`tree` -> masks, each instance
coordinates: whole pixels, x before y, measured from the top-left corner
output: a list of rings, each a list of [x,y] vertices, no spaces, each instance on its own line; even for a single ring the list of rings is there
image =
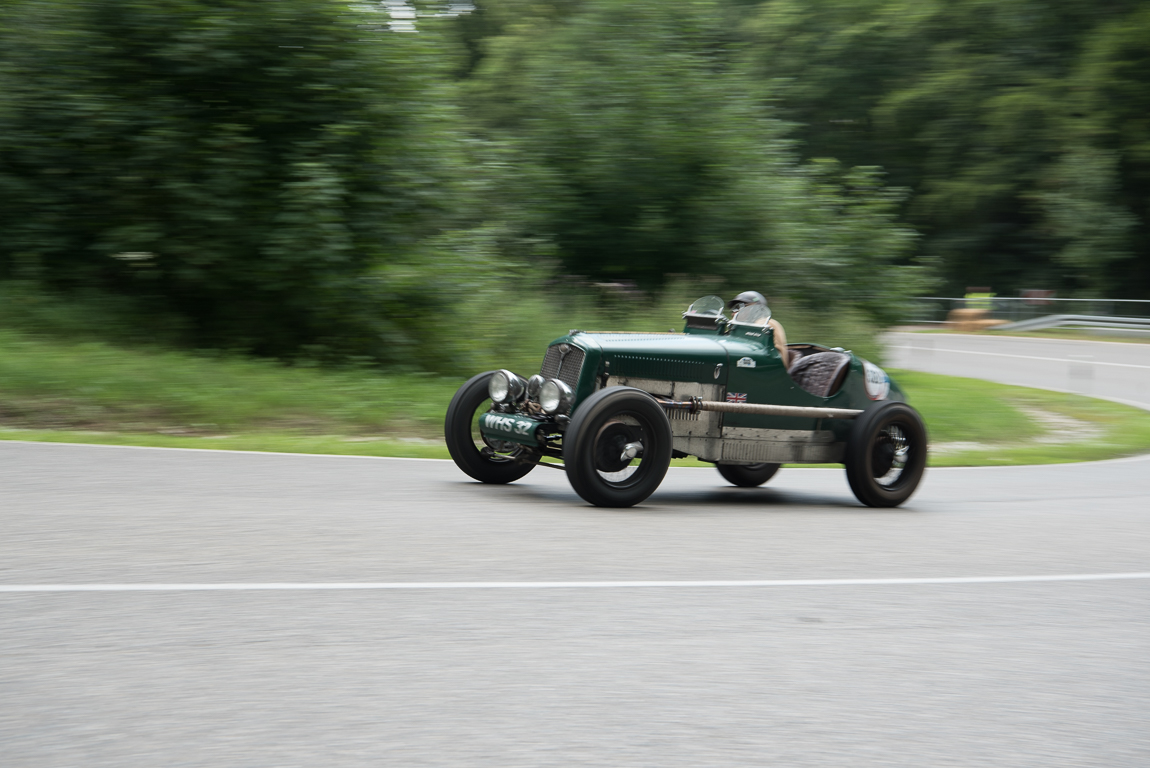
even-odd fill
[[[1119,67],[1134,66],[1144,37],[1130,14],[1135,3],[1031,2],[866,0],[862,2],[770,0],[758,9],[747,29],[763,80],[782,84],[779,96],[782,114],[803,124],[798,133],[805,157],[833,155],[849,163],[884,166],[893,181],[914,191],[902,218],[923,234],[922,252],[939,266],[950,291],[962,291],[967,284],[991,284],[1002,294],[1016,288],[1047,287],[1091,293],[1150,290],[1150,282],[1130,283],[1128,256],[1146,250],[1135,241],[1134,221],[1147,218],[1130,205],[1130,152],[1098,139],[1111,131],[1100,126],[1112,112],[1107,98],[1084,99],[1081,94],[1104,87],[1110,76],[1090,77],[1082,73],[1084,56],[1096,61],[1094,72],[1106,69],[1097,50],[1121,51]],[[1127,104],[1134,115],[1147,113],[1144,90]],[[1090,42],[1099,33],[1114,44]],[[1127,88],[1140,91],[1132,77]]]
[[[197,343],[220,344],[280,355],[314,343],[386,358],[396,323],[379,308],[394,299],[372,274],[391,261],[405,258],[435,225],[451,150],[445,127],[450,109],[432,75],[442,52],[428,36],[379,33],[381,9],[355,8],[330,0],[301,0],[212,2],[208,0],[106,2],[18,0],[8,7],[0,34],[0,220],[0,274],[40,281],[57,288],[94,287],[178,313],[187,320]]]
[[[892,220],[896,206],[875,172],[800,165],[788,136],[789,126],[772,115],[769,92],[748,73],[732,7],[717,0],[698,0],[672,4],[615,0],[587,0],[579,4],[524,4],[523,13],[482,44],[483,55],[467,86],[471,108],[488,139],[508,147],[519,177],[506,193],[521,232],[550,243],[565,272],[608,281],[628,280],[656,289],[669,273],[721,275],[812,303],[841,302],[888,314],[897,297],[922,286],[923,269],[908,264],[913,235]]]
[[[1143,7],[1094,28],[1084,41],[1082,54],[1070,82],[1074,95],[1069,105],[1076,120],[1077,137],[1103,165],[1104,175],[1099,175],[1106,187],[1103,193],[1123,215],[1122,220],[1110,223],[1110,229],[1122,228],[1126,232],[1118,240],[1134,258],[1115,262],[1111,274],[1121,275],[1119,292],[1144,297],[1150,295],[1150,8]]]

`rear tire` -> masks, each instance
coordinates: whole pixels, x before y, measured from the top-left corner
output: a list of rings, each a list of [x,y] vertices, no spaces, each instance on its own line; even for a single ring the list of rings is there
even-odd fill
[[[595,393],[579,406],[564,437],[564,460],[569,481],[576,492],[589,503],[603,507],[630,507],[647,499],[657,488],[665,476],[671,457],[673,440],[670,422],[664,410],[653,397],[641,390],[627,387],[612,387]],[[633,459],[626,459],[621,455],[627,444],[641,443],[642,449]]]
[[[763,463],[748,465],[719,464],[715,466],[723,478],[732,484],[739,487],[755,487],[760,486],[770,480],[780,468],[780,464]]]
[[[927,435],[924,422],[916,410],[905,403],[888,401],[873,406],[857,417],[847,442],[845,453],[845,469],[850,487],[860,502],[870,507],[895,507],[907,500],[917,488],[924,472],[927,459]]]
[[[528,454],[528,448],[524,446],[508,453],[495,453],[478,432],[476,414],[489,410],[488,382],[494,370],[475,376],[462,385],[449,404],[445,420],[445,439],[450,455],[460,469],[471,477],[483,483],[504,484],[520,479],[534,469],[535,463]]]

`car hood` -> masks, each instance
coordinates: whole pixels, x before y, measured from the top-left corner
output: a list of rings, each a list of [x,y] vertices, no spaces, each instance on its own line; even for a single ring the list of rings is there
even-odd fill
[[[580,333],[568,338],[572,343],[598,351],[611,374],[618,376],[628,376],[669,380],[714,382],[718,378],[716,365],[727,365],[728,353],[725,344],[712,337],[688,334],[668,333]]]
[[[642,355],[672,355],[711,360],[718,358],[725,360],[726,355],[725,346],[713,337],[699,335],[675,333],[613,333],[582,333],[573,337],[572,341],[577,344],[591,342],[606,355],[617,354]]]

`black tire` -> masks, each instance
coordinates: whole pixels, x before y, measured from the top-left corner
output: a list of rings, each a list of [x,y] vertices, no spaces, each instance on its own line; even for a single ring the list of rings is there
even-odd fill
[[[449,404],[445,420],[445,439],[450,455],[461,470],[471,477],[483,483],[504,484],[520,479],[534,469],[535,463],[526,446],[507,452],[496,453],[484,440],[478,430],[477,416],[489,410],[488,382],[494,371],[489,371],[475,376],[462,385]]]
[[[721,464],[716,464],[717,471],[729,482],[738,487],[756,487],[765,483],[774,476],[781,464],[764,463],[745,465]]]
[[[877,404],[869,408],[855,420],[845,450],[845,464],[848,481],[852,490],[860,502],[870,507],[895,507],[907,500],[917,488],[924,472],[927,460],[927,435],[924,422],[916,410],[905,403],[887,401]]]
[[[647,392],[629,387],[613,387],[596,392],[577,408],[564,438],[564,459],[568,478],[575,491],[588,503],[604,507],[630,507],[647,499],[661,483],[669,466],[672,450],[671,425],[663,408]],[[640,442],[644,448],[634,459],[623,461],[622,448],[628,442]]]

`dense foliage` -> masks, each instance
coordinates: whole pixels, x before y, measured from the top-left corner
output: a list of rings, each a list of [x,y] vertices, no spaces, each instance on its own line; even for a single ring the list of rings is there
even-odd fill
[[[526,295],[546,307],[599,283],[634,300],[701,277],[791,300],[791,306],[881,322],[896,320],[907,295],[986,285],[1001,294],[1037,287],[1078,295],[1150,296],[1150,10],[1137,3],[862,0],[481,0],[461,15],[444,4],[415,2],[417,33],[390,31],[386,7],[319,0],[12,0],[0,26],[0,277],[119,306],[191,343],[284,356],[360,356],[392,364],[450,368],[474,353],[452,328],[468,323],[484,340],[498,337],[490,318],[528,317],[507,310]]]
[[[844,162],[882,165],[895,183],[914,190],[903,219],[924,235],[921,251],[941,267],[948,296],[970,285],[986,285],[1007,296],[1019,289],[1039,288],[1077,294],[1140,297],[1150,296],[1150,8],[1139,2],[944,0],[770,0],[752,10],[748,35],[761,77],[782,85],[781,112],[798,123],[805,154],[835,156]]]
[[[506,194],[511,207],[522,213],[518,226],[551,245],[564,270],[608,281],[632,281],[646,287],[661,285],[669,274],[709,274],[790,296],[811,305],[863,306],[886,318],[900,297],[926,286],[920,269],[908,265],[914,234],[894,221],[900,194],[884,190],[877,169],[844,170],[829,162],[802,164],[786,125],[771,114],[768,92],[752,77],[733,29],[739,18],[720,0],[670,4],[638,0],[588,0],[566,16],[525,5],[499,34],[486,39],[489,52],[472,72],[467,85],[468,102],[482,135],[507,144],[519,175]]]
[[[282,354],[308,342],[376,353],[380,346],[364,338],[387,336],[387,287],[372,279],[373,272],[407,255],[445,204],[436,85],[430,65],[439,54],[424,38],[361,27],[380,18],[328,0],[277,0],[274,6],[253,0],[213,0],[95,2],[20,2],[5,21],[0,94],[1,269],[8,275],[66,289],[94,288],[133,298],[148,315],[161,311],[184,319],[196,341]]]

